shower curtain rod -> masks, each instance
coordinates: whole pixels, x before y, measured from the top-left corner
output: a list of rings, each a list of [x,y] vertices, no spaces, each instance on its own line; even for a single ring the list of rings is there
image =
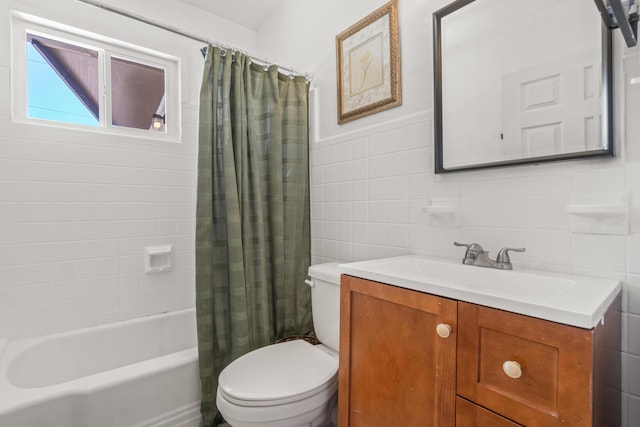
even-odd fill
[[[181,36],[187,38],[204,43],[214,45],[224,50],[245,52],[243,50],[231,47],[217,42],[213,42],[209,40],[160,23],[115,7],[109,6],[98,1],[90,0],[76,0],[82,3],[116,14],[150,25]],[[270,63],[265,59],[262,60],[252,56],[247,55],[249,59],[253,62],[266,67],[272,65],[276,65],[280,71],[291,76],[298,75],[303,76],[309,81],[312,79],[309,73],[303,73],[295,70],[291,67],[288,69],[279,65]],[[206,47],[204,47],[201,52],[206,53]]]

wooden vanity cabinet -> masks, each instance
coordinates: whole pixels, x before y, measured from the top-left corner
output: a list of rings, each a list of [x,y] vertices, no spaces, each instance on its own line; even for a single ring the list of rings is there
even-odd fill
[[[605,316],[605,322],[592,329],[584,329],[459,301],[458,304],[457,395],[523,425],[534,427],[571,426],[620,426],[619,386],[620,372],[620,313],[619,298]]]
[[[460,397],[456,397],[456,416],[455,427],[521,427],[521,425],[513,422],[480,406],[466,400]]]
[[[369,427],[400,426],[404,427],[453,426],[455,418],[456,301],[353,277],[343,275],[341,281],[341,299],[338,406],[340,427]],[[445,339],[437,334],[437,329],[445,336],[448,326],[452,332]]]
[[[354,277],[342,275],[341,292],[339,392],[339,427],[419,426],[424,427],[551,427],[555,426],[598,427],[620,426],[620,296],[615,300],[605,315],[604,322],[589,330],[423,293]]]

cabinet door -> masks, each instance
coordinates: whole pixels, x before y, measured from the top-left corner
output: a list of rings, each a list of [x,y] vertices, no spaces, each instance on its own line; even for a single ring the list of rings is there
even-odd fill
[[[425,427],[452,427],[455,423],[455,378],[457,319],[457,301],[343,275],[341,283],[340,353],[339,384],[339,427],[378,427],[382,426]],[[437,326],[447,324],[451,329],[450,335],[444,338],[437,334]]]
[[[459,395],[490,410],[529,427],[574,426],[590,426],[592,421],[593,373],[593,331],[564,325],[467,303],[459,302],[458,307],[458,362],[457,391]]]

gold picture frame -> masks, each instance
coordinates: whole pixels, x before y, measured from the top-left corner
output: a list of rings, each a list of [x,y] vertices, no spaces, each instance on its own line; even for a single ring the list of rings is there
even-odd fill
[[[342,124],[361,117],[401,105],[401,85],[397,4],[397,0],[392,0],[346,30],[336,36],[338,123]]]

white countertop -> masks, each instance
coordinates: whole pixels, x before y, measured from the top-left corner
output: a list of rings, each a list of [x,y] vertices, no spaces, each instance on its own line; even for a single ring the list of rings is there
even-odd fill
[[[621,284],[618,280],[523,269],[503,270],[465,265],[460,262],[416,255],[396,257],[341,264],[337,267],[340,273],[440,296],[468,302],[565,324],[588,329],[595,327],[621,290]]]

